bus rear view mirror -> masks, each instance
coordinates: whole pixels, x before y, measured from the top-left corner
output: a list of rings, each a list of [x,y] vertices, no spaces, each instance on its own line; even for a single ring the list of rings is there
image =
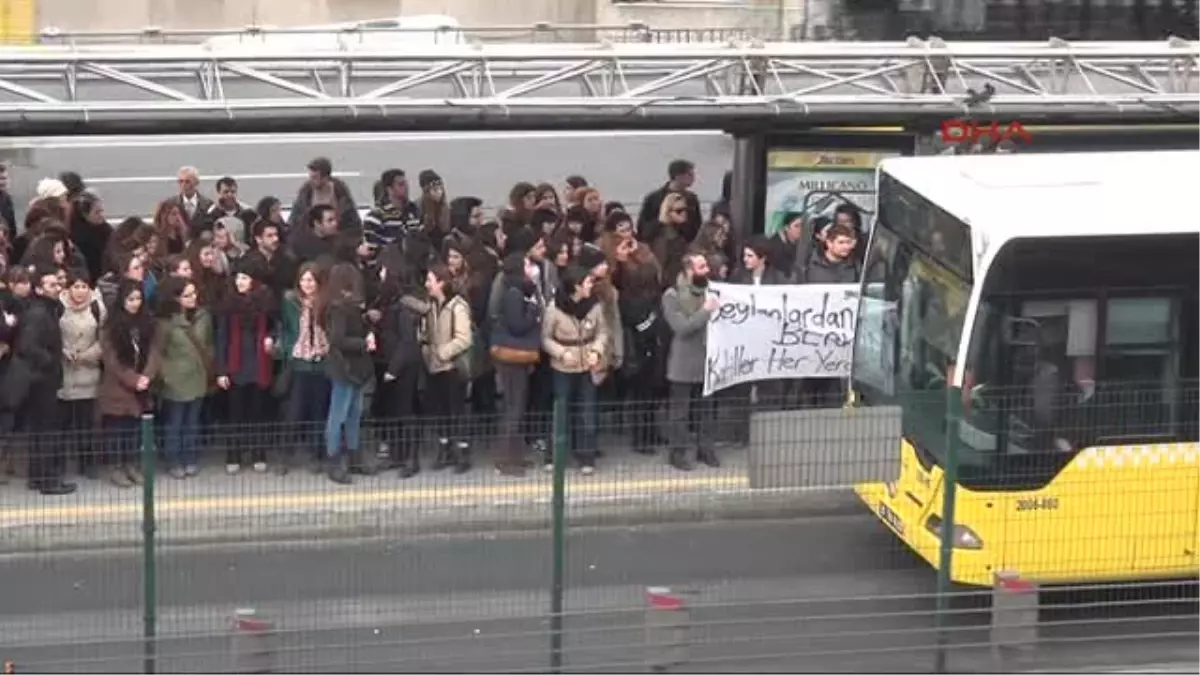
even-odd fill
[[[1004,324],[1004,341],[1011,346],[1034,347],[1038,345],[1040,326],[1036,320],[1022,317],[1006,317]]]

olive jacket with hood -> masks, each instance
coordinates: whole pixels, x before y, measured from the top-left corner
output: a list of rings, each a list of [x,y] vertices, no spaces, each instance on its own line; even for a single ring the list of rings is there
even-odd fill
[[[454,359],[472,348],[472,322],[471,311],[467,301],[461,295],[453,295],[441,303],[432,300],[425,320],[424,343],[422,350],[423,359],[430,374],[442,373],[454,369]]]

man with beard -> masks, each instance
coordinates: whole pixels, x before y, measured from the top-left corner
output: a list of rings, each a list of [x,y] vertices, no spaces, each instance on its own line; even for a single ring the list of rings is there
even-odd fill
[[[31,276],[34,283],[34,294],[21,319],[14,356],[24,362],[30,374],[27,398],[18,419],[24,419],[32,435],[29,453],[29,488],[45,495],[65,495],[75,492],[77,485],[63,481],[66,467],[60,440],[57,436],[59,419],[57,393],[63,378],[62,358],[63,340],[59,321],[64,309],[60,299],[62,288],[58,269],[40,265]]]
[[[664,292],[662,299],[663,316],[673,332],[667,364],[667,379],[669,383],[668,432],[671,448],[668,461],[671,466],[682,471],[692,470],[693,466],[687,456],[689,448],[696,447],[698,461],[715,468],[720,466],[713,447],[716,415],[713,399],[703,397],[703,390],[707,329],[712,313],[718,306],[717,299],[708,296],[709,264],[703,251],[692,249],[685,254],[681,273],[673,285]],[[694,416],[698,423],[694,434],[689,427],[689,420]]]

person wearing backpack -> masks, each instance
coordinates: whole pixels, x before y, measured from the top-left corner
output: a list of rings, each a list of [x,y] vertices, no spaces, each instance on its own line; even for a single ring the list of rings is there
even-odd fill
[[[106,312],[102,302],[96,298],[86,269],[78,268],[68,271],[67,286],[62,296],[64,310],[59,322],[63,337],[62,361],[63,365],[63,379],[58,394],[62,414],[61,427],[65,432],[65,454],[77,456],[79,471],[90,479],[98,478],[103,464],[99,444],[95,444],[95,404],[101,377],[102,355],[100,333]]]
[[[431,305],[425,321],[425,333],[422,353],[429,374],[426,392],[430,425],[437,438],[438,452],[433,469],[455,466],[455,473],[464,473],[470,470],[470,444],[467,436],[455,433],[455,428],[461,428],[467,381],[471,378],[470,367],[470,351],[474,335],[469,305],[465,299],[455,291],[451,273],[445,265],[433,265],[427,274],[426,285]]]

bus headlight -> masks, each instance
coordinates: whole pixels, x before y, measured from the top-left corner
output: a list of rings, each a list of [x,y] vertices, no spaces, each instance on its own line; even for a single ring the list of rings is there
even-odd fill
[[[983,545],[981,538],[968,527],[961,525],[955,525],[952,535],[952,541],[955,548],[975,550],[981,549]],[[931,515],[927,518],[926,525],[927,529],[940,539],[942,535],[942,529],[943,521],[938,515]]]

